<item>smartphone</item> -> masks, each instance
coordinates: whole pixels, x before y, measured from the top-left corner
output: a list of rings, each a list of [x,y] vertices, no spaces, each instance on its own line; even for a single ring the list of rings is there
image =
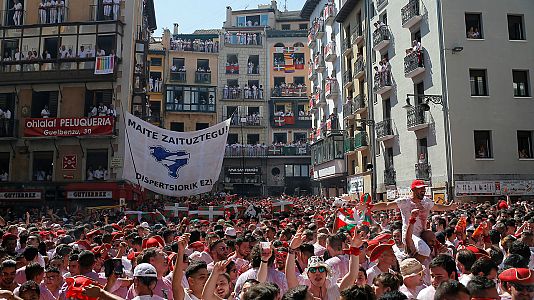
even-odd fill
[[[123,275],[124,271],[124,267],[122,263],[122,260],[117,258],[113,258],[111,259],[107,259],[104,263],[104,272],[106,277],[110,277],[113,274],[119,275],[119,276]]]

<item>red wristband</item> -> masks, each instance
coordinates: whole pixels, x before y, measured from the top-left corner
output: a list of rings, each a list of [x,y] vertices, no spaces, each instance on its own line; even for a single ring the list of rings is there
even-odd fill
[[[415,224],[417,220],[416,218],[412,217],[410,217],[409,222],[411,224]]]
[[[355,247],[350,247],[349,249],[345,249],[343,250],[345,254],[357,256],[360,255],[361,252],[359,248]]]

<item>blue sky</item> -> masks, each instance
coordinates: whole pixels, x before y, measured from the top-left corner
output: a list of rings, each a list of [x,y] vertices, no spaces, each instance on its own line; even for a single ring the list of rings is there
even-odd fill
[[[224,20],[225,22],[225,10],[226,6],[231,6],[233,10],[249,9],[256,8],[258,4],[270,4],[272,0],[155,0],[155,8],[156,12],[158,29],[153,36],[161,36],[163,28],[169,28],[172,33],[173,23],[178,23],[180,26],[180,33],[190,33],[197,29],[206,29],[221,28]],[[287,10],[300,10],[305,2],[305,0],[287,0]],[[283,10],[284,4],[284,0],[278,0],[278,9]]]

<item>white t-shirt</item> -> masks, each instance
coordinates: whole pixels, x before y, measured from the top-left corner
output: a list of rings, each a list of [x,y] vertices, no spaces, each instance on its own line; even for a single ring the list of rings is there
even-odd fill
[[[421,201],[421,207],[418,207],[412,200],[412,198],[397,199],[396,203],[401,213],[403,222],[403,241],[405,235],[406,229],[408,225],[412,210],[417,208],[421,210],[414,226],[413,231],[413,235],[420,236],[421,233],[425,228],[427,217],[429,216],[430,212],[434,205],[434,203],[429,197],[424,197]]]
[[[434,296],[436,291],[434,287],[431,285],[426,288],[420,291],[417,298],[419,300],[434,300]]]
[[[372,285],[373,283],[374,278],[383,273],[378,267],[378,265],[375,265],[373,266],[366,271],[367,275],[368,285]],[[391,269],[387,272],[392,273],[396,273]]]
[[[417,287],[416,288],[415,293],[413,293],[404,285],[402,285],[399,289],[399,291],[406,295],[408,298],[408,300],[412,300],[417,299],[418,294],[425,288],[427,287],[427,286],[423,284]]]

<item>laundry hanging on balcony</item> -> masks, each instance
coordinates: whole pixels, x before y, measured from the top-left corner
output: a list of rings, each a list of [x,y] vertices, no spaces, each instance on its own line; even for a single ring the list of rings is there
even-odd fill
[[[94,74],[96,75],[100,75],[111,74],[114,72],[115,60],[115,56],[113,55],[109,55],[111,56],[102,56],[96,57],[95,70]]]

